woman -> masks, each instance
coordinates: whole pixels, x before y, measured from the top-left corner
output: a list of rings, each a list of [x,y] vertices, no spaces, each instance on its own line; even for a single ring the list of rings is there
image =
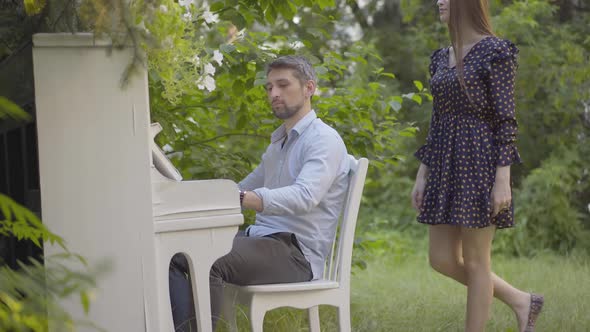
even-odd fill
[[[486,0],[437,0],[441,21],[448,25],[452,46],[436,50],[431,57],[430,72],[434,108],[427,141],[414,155],[421,161],[412,195],[412,204],[419,211],[418,222],[429,224],[430,264],[435,270],[466,285],[468,289],[465,331],[483,331],[488,320],[493,295],[510,306],[516,315],[519,331],[533,331],[536,319],[543,305],[544,297],[517,289],[491,272],[491,246],[495,230],[514,226],[510,178],[510,165],[521,161],[515,145],[517,126],[514,110],[514,83],[517,48],[509,41],[495,37],[491,29]]]

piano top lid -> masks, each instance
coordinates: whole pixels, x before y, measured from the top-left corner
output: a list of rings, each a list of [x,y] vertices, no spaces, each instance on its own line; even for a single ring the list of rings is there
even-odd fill
[[[150,127],[151,140],[150,144],[152,152],[153,165],[151,177],[152,187],[152,207],[155,220],[186,219],[228,214],[240,214],[241,210],[239,199],[239,192],[237,184],[233,181],[225,179],[217,179],[186,181],[182,181],[182,176],[154,141],[155,137],[162,129],[160,123],[153,123]]]

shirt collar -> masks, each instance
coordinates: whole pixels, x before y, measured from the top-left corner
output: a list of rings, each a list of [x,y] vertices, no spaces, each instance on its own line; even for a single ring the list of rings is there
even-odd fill
[[[314,110],[312,110],[307,114],[303,118],[299,120],[291,130],[291,132],[295,132],[299,135],[301,135],[317,117],[317,116]],[[285,124],[283,124],[273,132],[271,136],[271,142],[274,143],[285,137],[287,135],[286,130]]]

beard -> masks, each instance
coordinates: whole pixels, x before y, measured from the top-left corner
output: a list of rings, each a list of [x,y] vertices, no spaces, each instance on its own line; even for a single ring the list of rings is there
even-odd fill
[[[288,106],[285,104],[280,104],[276,106],[272,106],[272,108],[274,115],[278,118],[282,120],[285,120],[290,118],[299,112],[303,107],[303,101],[302,103],[292,106]]]

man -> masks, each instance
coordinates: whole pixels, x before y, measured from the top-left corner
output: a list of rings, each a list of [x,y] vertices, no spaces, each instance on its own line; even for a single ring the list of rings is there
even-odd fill
[[[257,211],[255,223],[235,237],[231,252],[214,262],[210,273],[211,305],[214,327],[221,311],[223,283],[243,285],[298,282],[322,278],[324,263],[329,253],[348,186],[349,161],[346,148],[338,133],[319,119],[311,107],[311,100],[316,88],[316,76],[312,66],[305,58],[298,56],[284,56],[270,63],[267,69],[266,91],[274,114],[284,122],[271,136],[271,141],[258,167],[239,184],[241,204],[244,209],[253,209]],[[175,322],[180,323],[184,319],[175,317]],[[185,286],[190,298],[190,286]]]

